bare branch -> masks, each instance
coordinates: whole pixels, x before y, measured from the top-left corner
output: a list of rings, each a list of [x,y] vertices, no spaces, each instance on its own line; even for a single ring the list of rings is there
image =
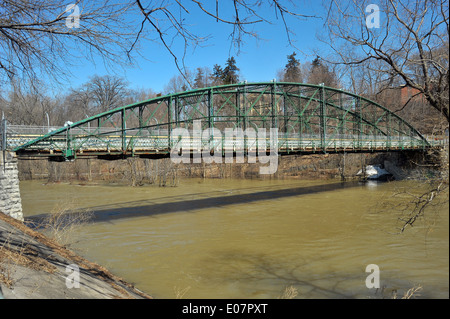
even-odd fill
[[[366,14],[365,10],[369,2],[365,1],[354,1],[346,2],[338,0],[333,0],[325,6],[328,13],[326,23],[328,30],[328,39],[321,40],[327,42],[336,54],[328,59],[337,64],[346,65],[351,69],[359,67],[367,67],[370,63],[381,62],[373,71],[390,80],[394,87],[403,84],[416,90],[425,98],[430,107],[441,113],[444,118],[449,122],[449,103],[448,92],[449,88],[448,33],[449,20],[448,15],[448,1],[404,1],[384,0],[379,3],[379,7],[382,12],[379,28],[369,28],[366,22]],[[352,51],[352,55],[347,55],[348,51]]]
[[[66,6],[55,0],[40,2],[22,2],[6,0],[0,3],[0,52],[1,60],[0,73],[2,77],[6,76],[9,80],[15,79],[35,78],[46,76],[58,81],[66,78],[69,74],[67,67],[75,62],[82,52],[83,57],[94,60],[94,56],[100,56],[105,63],[113,63],[119,65],[125,65],[128,61],[123,54],[130,44],[134,32],[132,26],[121,17],[130,8],[130,4],[120,4],[106,0],[101,3],[83,3],[79,0],[75,3],[80,9],[80,26],[71,28],[66,24],[69,13]]]

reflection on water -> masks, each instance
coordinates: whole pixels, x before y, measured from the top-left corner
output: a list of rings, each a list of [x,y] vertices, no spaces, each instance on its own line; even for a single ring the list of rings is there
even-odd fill
[[[349,184],[344,185],[322,181],[194,180],[184,180],[175,188],[107,186],[43,185],[37,182],[21,182],[21,190],[25,217],[47,213],[56,205],[66,202],[78,208],[88,208],[96,214],[97,222],[84,227],[79,234],[75,246],[84,256],[105,266],[143,290],[157,298],[175,298],[182,290],[185,298],[279,298],[287,286],[296,287],[299,298],[388,298],[396,291],[400,295],[406,290],[420,284],[423,288],[420,298],[448,298],[449,273],[448,218],[448,206],[439,208],[438,221],[425,220],[402,235],[396,234],[398,217],[386,210],[378,211],[377,206],[398,187],[408,186],[406,181],[371,185]],[[382,290],[374,291],[365,286],[367,264],[377,264],[380,268]]]

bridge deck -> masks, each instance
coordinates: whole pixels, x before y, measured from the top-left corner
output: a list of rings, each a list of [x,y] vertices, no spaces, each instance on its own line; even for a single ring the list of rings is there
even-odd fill
[[[238,152],[252,153],[257,152],[271,152],[270,139],[234,139],[230,141],[226,140],[224,136],[210,139],[199,139],[191,138],[187,140],[170,140],[169,135],[157,135],[144,137],[140,136],[130,136],[125,139],[126,143],[129,147],[125,151],[121,149],[123,138],[117,135],[104,135],[101,140],[97,138],[82,135],[71,141],[72,145],[77,149],[76,157],[105,156],[116,156],[120,155],[139,156],[162,155],[169,154],[171,149],[176,149],[191,153],[209,151],[219,152],[223,155]],[[284,133],[279,133],[277,141],[277,153],[281,155],[296,153],[318,153],[323,152],[327,153],[344,152],[377,152],[407,150],[419,150],[424,149],[424,145],[420,142],[415,143],[403,138],[398,140],[391,141],[383,136],[367,137],[363,140],[358,140],[358,136],[350,137],[344,137],[328,141],[326,148],[322,147],[320,139],[306,136],[302,137],[283,137]],[[40,144],[38,148],[32,146],[20,152],[18,156],[54,157],[63,156],[67,140],[63,137],[55,137],[50,141]],[[8,138],[8,145],[13,148],[33,140],[38,136],[34,134],[28,135],[15,135],[11,134]]]

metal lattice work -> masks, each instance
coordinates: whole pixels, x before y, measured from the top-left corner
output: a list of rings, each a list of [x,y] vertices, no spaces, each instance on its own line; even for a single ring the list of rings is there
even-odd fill
[[[180,136],[174,133],[174,129],[184,129],[192,135],[191,144],[181,146],[185,151],[200,146],[203,150],[208,148],[224,152],[228,149],[235,151],[238,145],[245,145],[245,152],[249,152],[252,147],[246,135],[242,136],[243,142],[226,140],[224,131],[240,129],[245,132],[252,130],[260,132],[275,128],[278,133],[277,148],[278,153],[310,152],[373,151],[423,149],[429,145],[425,138],[407,122],[379,104],[359,96],[333,88],[306,84],[270,82],[266,83],[245,83],[200,89],[163,96],[118,108],[83,120],[46,134],[13,149],[20,155],[61,156],[67,158],[86,155],[107,156],[145,156],[157,154],[167,154],[179,144]],[[202,134],[195,134],[195,128],[203,130],[210,129],[223,134],[211,134],[204,138]],[[269,147],[268,133],[266,139],[257,138],[256,143],[264,143]],[[198,144],[194,139],[196,135]]]

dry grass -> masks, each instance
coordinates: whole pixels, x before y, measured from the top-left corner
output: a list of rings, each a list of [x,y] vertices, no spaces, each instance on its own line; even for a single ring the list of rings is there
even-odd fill
[[[56,267],[52,265],[46,260],[40,257],[38,252],[30,245],[20,242],[16,243],[7,238],[2,238],[0,245],[0,282],[6,285],[6,287],[11,288],[14,284],[14,275],[16,267],[19,266],[39,271],[44,271],[52,274],[56,269]]]
[[[278,299],[294,299],[298,294],[298,289],[293,286],[290,286],[286,287],[283,293]]]
[[[406,291],[402,297],[399,299],[410,299],[421,296],[419,292],[422,290],[422,287],[419,285],[415,286]],[[398,297],[395,293],[393,296],[393,299],[398,299]]]
[[[92,216],[92,212],[85,210],[75,210],[73,204],[65,202],[66,203],[60,203],[54,207],[52,211],[48,215],[39,226],[47,236],[51,238],[59,244],[63,246],[70,246],[75,240],[75,234],[80,228],[91,220]]]
[[[3,265],[3,263],[1,255],[2,254],[0,251],[0,283],[4,284],[7,288],[11,289],[14,284],[14,281],[11,267],[8,266],[10,265]]]
[[[31,268],[51,272],[56,268],[49,262],[56,257],[67,259],[67,262],[75,263],[87,272],[109,284],[126,297],[132,295],[123,287],[126,287],[135,293],[145,298],[152,298],[152,297],[136,289],[130,284],[126,282],[121,278],[113,274],[103,267],[97,264],[87,260],[48,237],[43,234],[28,227],[21,222],[14,219],[0,212],[0,220],[6,222],[16,228],[26,236],[29,236],[31,241],[37,241],[36,245],[45,246],[49,251],[49,255],[42,256],[27,243],[18,243],[14,245],[16,253],[10,253],[8,242],[13,242],[1,237],[0,248],[0,266],[7,266],[8,263],[13,266],[19,264]],[[0,280],[6,284],[13,284],[11,273],[13,269],[3,273],[0,267]]]
[[[186,293],[190,290],[191,287],[189,286],[185,288],[180,288],[175,286],[174,288],[175,298],[178,299],[182,299]]]

